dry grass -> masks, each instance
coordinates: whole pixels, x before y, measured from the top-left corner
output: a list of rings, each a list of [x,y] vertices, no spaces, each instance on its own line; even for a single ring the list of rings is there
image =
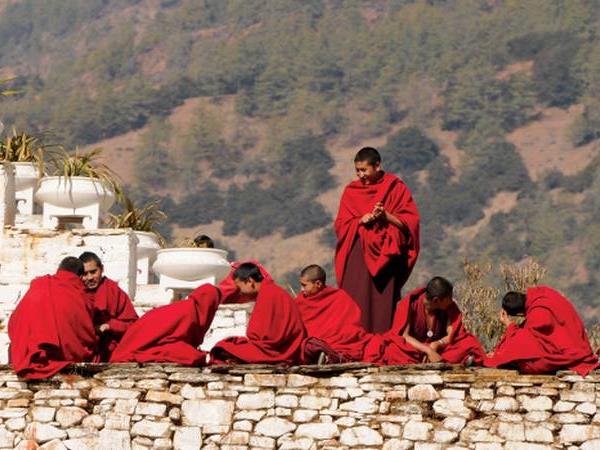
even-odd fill
[[[465,277],[457,286],[458,299],[463,315],[463,320],[468,330],[479,338],[487,351],[493,349],[504,332],[504,326],[499,322],[500,299],[501,290],[497,288],[498,280],[493,277],[496,272],[491,264],[484,264],[465,260],[463,268]],[[505,291],[511,290],[525,292],[527,288],[539,284],[546,274],[546,269],[533,259],[529,258],[522,262],[513,264],[501,263],[499,267],[500,281]],[[600,339],[600,328],[598,334]]]

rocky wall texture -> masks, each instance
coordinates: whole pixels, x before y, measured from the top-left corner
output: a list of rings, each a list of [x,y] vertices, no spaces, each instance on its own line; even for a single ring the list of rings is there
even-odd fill
[[[567,371],[553,376],[521,376],[512,371],[444,367],[382,368],[360,365],[284,368],[251,366],[204,369],[162,365],[131,365],[105,366],[79,365],[67,373],[45,381],[21,381],[7,368],[0,369],[0,448],[91,449],[265,449],[369,448],[431,450],[452,449],[501,450],[600,449],[600,415],[597,410],[600,399],[600,373],[583,378]]]

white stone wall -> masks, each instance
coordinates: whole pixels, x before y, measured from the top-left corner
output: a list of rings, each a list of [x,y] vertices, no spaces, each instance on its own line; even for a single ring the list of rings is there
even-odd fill
[[[6,226],[14,225],[16,209],[15,191],[14,170],[12,164],[6,163],[0,163],[0,231]]]
[[[8,370],[0,370],[0,448],[93,449],[129,450],[156,449],[340,449],[345,448],[439,450],[590,450],[600,448],[600,373],[584,378],[567,372],[552,376],[522,376],[513,371],[477,369],[431,370],[371,367],[355,365],[298,367],[288,370],[271,366],[242,366],[207,369],[162,365],[124,365],[99,368],[80,366],[73,369],[73,374],[59,375],[47,381],[25,382]]]

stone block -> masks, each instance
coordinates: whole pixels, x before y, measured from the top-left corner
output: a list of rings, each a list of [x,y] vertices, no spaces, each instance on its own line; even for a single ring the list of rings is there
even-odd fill
[[[553,406],[552,399],[546,396],[536,396],[522,395],[518,395],[517,398],[523,408],[528,411],[542,411],[551,410]]]
[[[66,431],[49,424],[37,422],[32,422],[27,425],[25,429],[24,434],[26,438],[34,440],[39,443],[42,443],[50,441],[54,439],[65,439],[67,435]]]
[[[537,425],[529,425],[525,427],[525,440],[529,442],[546,442],[551,443],[554,441],[554,437],[552,431],[547,428],[543,426]]]
[[[398,425],[393,423],[388,422],[384,422],[382,423],[381,424],[381,432],[383,436],[390,437],[400,437],[402,432],[402,428]]]
[[[380,433],[366,426],[357,426],[359,427],[348,428],[342,431],[340,438],[340,443],[351,447],[362,446],[381,446],[383,443],[383,438]]]
[[[433,427],[430,423],[414,421],[409,421],[405,424],[403,434],[403,438],[412,441],[426,441],[430,438],[430,433]]]
[[[274,407],[275,403],[275,394],[271,391],[265,391],[254,394],[255,393],[248,393],[240,394],[238,398],[236,403],[238,408],[243,409],[259,409],[270,408]]]
[[[340,436],[339,430],[337,425],[333,423],[308,423],[306,424],[300,424],[295,432],[295,437],[307,437],[320,440],[331,439]]]
[[[85,417],[89,415],[86,411],[81,408],[68,406],[60,408],[56,413],[56,421],[58,421],[62,428],[69,428],[80,423]]]
[[[435,413],[441,416],[448,417],[453,416],[462,417],[468,419],[475,416],[472,410],[465,406],[465,402],[463,400],[453,399],[441,399],[434,402],[433,407]]]
[[[168,392],[160,391],[148,391],[145,398],[146,401],[149,402],[166,403],[172,405],[179,405],[183,402],[183,398],[181,395],[173,394]]]
[[[147,415],[161,417],[166,414],[167,406],[166,404],[151,402],[139,402],[135,409],[135,414],[143,415]]]
[[[122,389],[102,387],[94,387],[89,394],[89,398],[93,400],[112,399],[137,399],[141,394],[141,392],[137,390],[127,389]]]
[[[331,400],[326,397],[321,397],[310,395],[305,395],[300,398],[300,407],[307,409],[314,409],[318,410],[323,408],[327,408],[331,404]]]
[[[511,423],[501,422],[497,424],[497,434],[501,437],[508,441],[525,441],[525,431],[523,423]]]
[[[364,414],[373,414],[378,412],[379,407],[374,399],[367,397],[361,397],[349,402],[342,403],[339,408],[344,411],[354,412]]]
[[[0,427],[0,448],[13,448],[14,445],[15,435],[14,433],[9,431],[5,428],[4,427]],[[35,445],[35,441],[33,444]]]
[[[298,423],[309,422],[311,421],[319,415],[318,411],[314,410],[311,410],[299,409],[294,411],[293,416],[293,421]]]
[[[135,422],[131,428],[131,432],[133,436],[142,436],[152,438],[166,438],[170,436],[170,422],[166,422],[162,421],[161,422],[144,419],[136,423]]]
[[[272,387],[281,387],[286,386],[287,380],[285,374],[246,374],[244,377],[244,384],[249,386]]]
[[[434,401],[439,399],[440,397],[439,393],[436,390],[431,384],[418,384],[408,389],[408,399],[412,401]]]
[[[232,419],[234,410],[234,404],[232,401],[220,400],[187,400],[183,401],[182,408],[183,417],[182,420],[184,425],[200,426],[209,425],[214,425],[218,426],[223,425],[228,426],[232,423]]]
[[[393,439],[389,439],[383,444],[382,450],[408,450],[413,448],[413,442],[408,440]]]
[[[287,385],[289,387],[301,387],[312,386],[318,383],[319,379],[314,377],[297,374],[288,374]]]
[[[53,421],[56,412],[56,408],[50,407],[36,406],[32,408],[31,413],[33,421],[40,422],[49,422]]]
[[[129,431],[124,431],[104,429],[100,431],[98,441],[98,450],[131,450],[131,439]]]
[[[270,437],[277,438],[287,433],[294,431],[297,427],[294,423],[284,419],[277,417],[267,417],[256,424],[255,432],[261,435]]]

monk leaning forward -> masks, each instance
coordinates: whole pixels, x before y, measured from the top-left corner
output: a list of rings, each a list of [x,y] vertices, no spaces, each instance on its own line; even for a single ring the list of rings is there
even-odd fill
[[[278,286],[274,282],[265,280],[258,266],[251,263],[243,263],[234,271],[232,278],[237,288],[241,294],[256,299],[256,304],[250,317],[245,337],[231,337],[218,342],[211,351],[212,362],[219,363],[237,362],[242,363],[274,363],[297,364],[302,362],[303,343],[306,336],[305,330],[298,311],[293,299],[285,290]]]
[[[51,377],[72,362],[84,362],[92,360],[98,340],[92,318],[92,306],[85,295],[83,283],[80,278],[83,271],[83,263],[77,257],[68,257],[62,260],[55,275],[48,275],[36,278],[31,283],[29,289],[19,303],[9,319],[8,330],[10,341],[10,362],[18,376],[31,379]]]
[[[524,374],[542,374],[564,369],[570,369],[584,376],[594,369],[598,367],[598,358],[592,351],[584,325],[572,304],[563,296],[552,288],[545,286],[528,288],[526,294],[511,291],[504,296],[500,313],[500,320],[506,327],[506,331],[493,353],[484,361],[484,365],[490,367],[516,367]],[[524,316],[525,320],[518,326],[513,319],[517,316]]]
[[[167,305],[153,309],[145,314],[128,329],[112,355],[111,362],[167,362],[193,366],[206,365],[207,354],[198,349],[202,342],[211,324],[218,307],[221,298],[220,291],[212,285],[206,284],[195,289],[186,299]]]
[[[354,162],[358,179],[347,185],[343,193],[335,223],[337,239],[335,266],[338,285],[357,301],[362,313],[361,321],[366,331],[373,332],[383,332],[389,329],[396,301],[401,297],[401,289],[412,271],[419,252],[419,216],[416,205],[407,187],[397,176],[381,171],[381,157],[375,148],[365,147],[356,154]]]

